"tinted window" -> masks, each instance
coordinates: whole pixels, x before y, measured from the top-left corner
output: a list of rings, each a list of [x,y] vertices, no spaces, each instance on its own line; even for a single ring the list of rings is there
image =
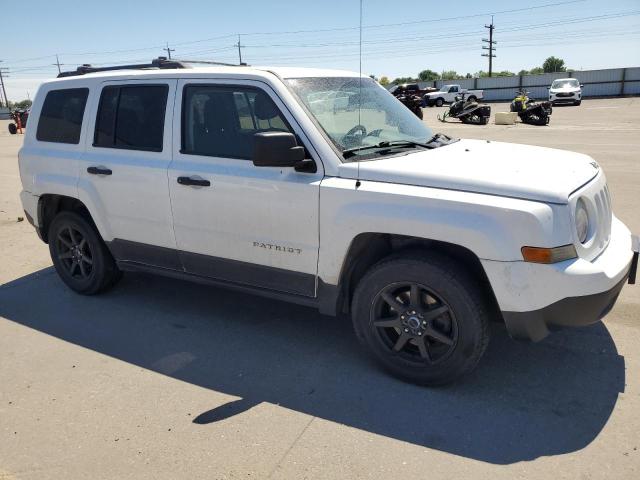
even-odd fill
[[[154,151],[162,151],[164,122],[168,90],[168,86],[164,85],[159,86],[141,85],[139,86],[121,86],[105,87],[102,92],[98,113],[94,138],[94,146]]]
[[[251,159],[253,150],[253,135],[258,132],[269,131],[291,131],[286,121],[270,97],[259,89],[236,87],[196,86],[187,86],[184,90],[182,121],[182,153],[244,159]]]
[[[41,111],[36,134],[37,140],[42,141],[61,143],[75,144],[79,144],[83,115],[89,90],[85,88],[75,89],[55,90],[48,92]]]

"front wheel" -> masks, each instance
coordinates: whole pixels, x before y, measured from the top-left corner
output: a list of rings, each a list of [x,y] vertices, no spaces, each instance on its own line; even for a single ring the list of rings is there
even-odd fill
[[[579,100],[575,102],[574,105],[576,106],[580,106],[581,104],[581,100]]]
[[[122,276],[112,256],[93,225],[79,214],[67,211],[58,214],[51,223],[48,235],[50,253],[55,269],[65,284],[78,293],[88,295],[99,293],[113,286]]]
[[[17,125],[14,123],[10,123],[8,126],[9,133],[13,135],[15,135],[17,132]]]
[[[353,322],[358,337],[376,361],[392,374],[406,381],[424,385],[437,385],[451,382],[473,370],[482,356],[488,343],[488,317],[482,297],[474,282],[454,260],[436,255],[425,257],[416,255],[383,260],[370,269],[358,285],[354,296],[353,311]]]
[[[442,107],[444,103],[444,99],[442,98],[437,98],[435,102],[436,106],[438,107]]]

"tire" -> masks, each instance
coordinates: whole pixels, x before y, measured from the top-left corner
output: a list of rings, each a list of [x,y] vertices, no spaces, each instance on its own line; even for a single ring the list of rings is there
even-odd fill
[[[452,382],[474,370],[485,351],[489,340],[489,318],[483,297],[472,279],[458,263],[448,257],[437,255],[425,256],[415,255],[389,257],[373,266],[365,275],[357,286],[353,301],[352,318],[356,334],[371,355],[383,368],[398,378],[415,384],[435,386]]]
[[[110,288],[118,282],[122,275],[108,249],[93,224],[82,216],[73,212],[66,211],[58,214],[51,223],[48,233],[50,255],[57,273],[67,286],[76,292],[85,295],[93,295],[104,291]]]
[[[435,101],[435,105],[438,107],[442,107],[444,103],[444,99],[442,98],[437,98]]]
[[[475,102],[477,101],[477,97],[472,95],[468,99],[469,102]]]
[[[417,107],[414,112],[418,118],[422,120],[423,119],[423,115],[422,108],[418,107]]]
[[[14,123],[10,123],[8,126],[9,133],[13,135],[17,134],[17,125]]]
[[[577,100],[579,101],[574,102],[575,107],[576,106],[580,106],[581,104],[581,100]]]

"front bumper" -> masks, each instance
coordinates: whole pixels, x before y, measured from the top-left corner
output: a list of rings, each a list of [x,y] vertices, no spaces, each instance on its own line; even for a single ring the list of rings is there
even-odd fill
[[[583,296],[565,298],[548,306],[538,310],[527,312],[502,312],[503,318],[511,337],[516,339],[538,341],[547,336],[550,330],[559,327],[572,327],[589,325],[598,321],[608,314],[613,307],[621,290],[629,277],[625,275],[620,282],[610,289],[601,293]]]
[[[574,103],[581,100],[582,95],[580,91],[575,92],[566,92],[549,93],[549,101],[556,104],[563,103]]]
[[[591,261],[579,258],[548,265],[523,262],[500,262],[481,260],[492,286],[509,333],[515,338],[528,339],[536,341],[545,337],[553,327],[589,325],[599,320],[611,309],[620,291],[632,272],[638,246],[624,224],[613,216],[609,245],[598,257]]]

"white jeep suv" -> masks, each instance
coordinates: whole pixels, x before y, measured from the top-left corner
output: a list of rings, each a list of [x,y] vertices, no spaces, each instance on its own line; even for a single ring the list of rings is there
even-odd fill
[[[314,307],[327,314],[350,313],[358,337],[379,364],[403,379],[422,384],[442,384],[474,369],[487,345],[490,320],[503,321],[513,338],[542,339],[551,327],[593,324],[609,311],[626,281],[634,282],[637,260],[629,230],[613,215],[605,175],[596,162],[585,155],[537,147],[475,140],[458,140],[434,133],[374,80],[344,71],[236,66],[197,67],[160,58],[148,65],[99,69],[86,66],[40,86],[19,159],[24,211],[48,247],[60,278],[79,294],[96,294],[116,284],[123,271],[142,271],[205,282]]]

